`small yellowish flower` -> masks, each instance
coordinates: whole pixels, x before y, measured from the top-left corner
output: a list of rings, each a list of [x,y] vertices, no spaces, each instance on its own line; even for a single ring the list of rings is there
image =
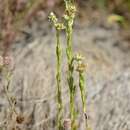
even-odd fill
[[[85,64],[81,62],[82,63],[79,63],[76,69],[76,71],[81,72],[81,73],[85,71],[86,69],[86,65]]]
[[[53,12],[51,12],[48,18],[49,18],[52,23],[53,21],[54,26],[58,21],[58,20],[56,16]]]
[[[81,54],[77,54],[75,57],[75,58],[77,61],[81,61],[85,59]]]

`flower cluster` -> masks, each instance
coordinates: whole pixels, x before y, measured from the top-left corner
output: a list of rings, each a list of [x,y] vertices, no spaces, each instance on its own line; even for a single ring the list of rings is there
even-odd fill
[[[85,59],[81,54],[77,54],[75,57],[75,59],[77,62],[77,66],[76,71],[80,73],[83,73],[86,69],[86,65],[84,63],[84,59]]]
[[[65,27],[63,23],[58,22],[58,20],[56,16],[52,11],[49,16],[49,20],[52,22],[56,29],[57,30],[61,30],[65,29]]]

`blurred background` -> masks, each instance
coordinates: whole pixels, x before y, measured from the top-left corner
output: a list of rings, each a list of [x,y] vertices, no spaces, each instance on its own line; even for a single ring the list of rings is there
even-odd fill
[[[4,57],[11,57],[11,65],[8,66],[13,68],[13,73],[10,86],[9,87],[9,94],[15,98],[16,102],[15,106],[18,112],[24,117],[24,121],[21,124],[16,121],[15,117],[10,115],[9,108],[9,104],[3,87],[6,83],[0,71],[0,130],[56,130],[56,115],[57,111],[56,96],[55,69],[56,65],[55,44],[56,41],[55,36],[55,30],[50,23],[48,19],[49,13],[53,11],[61,21],[65,9],[63,0],[0,0],[0,55]],[[85,56],[87,67],[86,74],[87,112],[89,119],[89,123],[93,130],[130,130],[130,57],[130,0],[75,0],[75,2],[77,9],[74,26],[73,41],[73,48],[75,53],[78,52]],[[64,104],[64,119],[69,119],[69,101],[68,88],[66,78],[66,73],[67,69],[65,51],[66,45],[65,32],[61,32],[62,47],[64,52],[62,58],[63,62],[62,67],[63,68],[62,73],[63,98]],[[78,130],[84,130],[84,115],[83,117],[79,88],[77,88],[76,99],[77,112],[79,113],[77,118],[78,122]]]

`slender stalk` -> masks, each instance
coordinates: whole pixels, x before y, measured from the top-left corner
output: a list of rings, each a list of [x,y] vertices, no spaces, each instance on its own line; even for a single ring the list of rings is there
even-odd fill
[[[65,17],[66,23],[66,29],[67,45],[66,51],[68,62],[68,70],[67,77],[68,83],[70,94],[70,110],[71,126],[71,130],[76,130],[77,128],[76,129],[75,116],[76,113],[74,100],[75,98],[75,89],[76,91],[75,87],[76,88],[74,84],[74,78],[73,73],[74,71],[73,58],[74,60],[72,47],[72,42],[73,26],[74,18],[75,14],[75,10],[72,9],[75,9],[71,2],[71,0],[66,1],[68,0],[65,1],[66,7],[66,13]]]
[[[84,75],[83,71],[79,71],[79,84],[81,96],[82,102],[83,111],[85,118],[85,124],[86,130],[90,130],[90,128],[88,126],[88,117],[86,111],[86,107],[87,107],[86,103],[86,99],[85,86],[85,82]]]
[[[76,130],[77,129],[76,126],[75,115],[76,117],[75,105],[74,101],[75,97],[75,93],[74,92],[70,92],[70,109],[71,123],[71,130]]]
[[[84,76],[83,72],[79,72],[79,84],[81,96],[83,108],[83,112],[86,113],[86,105],[85,101],[86,97],[85,90],[85,83]]]
[[[77,70],[79,73],[79,85],[81,96],[82,102],[82,106],[85,118],[85,124],[86,130],[92,130],[90,126],[89,126],[87,113],[86,112],[87,104],[86,103],[86,99],[85,84],[85,80],[84,76],[85,78],[84,73],[86,66],[84,65],[82,59],[83,61],[83,57],[79,56],[78,61],[78,65]]]
[[[79,86],[81,95],[82,105],[83,110],[85,118],[85,120],[86,130],[88,130],[88,117],[86,111],[87,104],[86,103],[86,99],[85,84],[85,80],[84,76],[85,78],[84,74],[86,67],[87,66],[83,63],[84,57],[82,55],[78,54],[75,58],[75,59],[77,62],[77,69],[76,69],[79,75]]]
[[[63,108],[62,97],[61,88],[62,90],[61,83],[61,61],[62,53],[61,49],[60,36],[60,32],[63,28],[64,30],[64,25],[63,23],[59,23],[57,18],[55,14],[52,12],[51,12],[49,16],[49,18],[53,24],[56,30],[56,55],[57,59],[56,63],[57,62],[56,70],[56,74],[57,90],[57,95],[58,109],[58,113],[57,117],[58,116],[57,120],[57,124],[58,130],[62,130],[63,126],[62,128],[62,112],[63,114],[62,110]]]
[[[11,111],[15,113],[17,116],[18,114],[15,108],[14,102],[13,102],[11,97],[8,91],[8,89],[10,85],[10,79],[7,78],[7,85],[3,85],[3,86],[5,93],[6,96],[9,104],[10,106]]]
[[[72,44],[72,26],[68,25],[70,24],[68,23],[66,31],[67,39],[67,46],[66,50],[68,61],[68,73],[67,75],[69,76],[67,76],[69,88],[70,94],[70,113],[71,123],[72,121],[71,126],[71,130],[74,130],[75,118],[75,112],[76,114],[75,109],[74,103],[75,89],[74,83],[73,72],[74,72],[73,59]]]
[[[62,103],[62,99],[61,94],[62,96],[61,91],[61,55],[62,57],[61,51],[60,38],[59,34],[60,32],[57,28],[56,31],[56,36],[57,42],[56,49],[57,63],[57,72],[56,76],[57,84],[57,94],[58,108],[58,119],[57,124],[58,122],[57,127],[58,125],[58,130],[62,130],[62,107],[63,109]]]
[[[5,92],[5,94],[7,98],[9,104],[10,110],[16,114],[17,115],[18,115],[17,111],[16,111],[14,102],[11,96],[10,95],[8,90],[10,85],[11,79],[11,73],[9,72],[7,72],[5,78],[7,82],[7,85],[3,85],[3,88]],[[4,67],[3,68],[4,70]],[[5,67],[5,69],[6,69],[6,68]]]

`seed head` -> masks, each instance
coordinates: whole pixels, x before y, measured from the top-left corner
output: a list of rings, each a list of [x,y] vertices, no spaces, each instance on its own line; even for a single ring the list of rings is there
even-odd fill
[[[55,24],[55,26],[57,30],[61,30],[65,29],[65,27],[63,23],[59,23]]]
[[[85,71],[86,67],[86,65],[82,62],[80,62],[77,67],[76,70],[77,71],[81,73],[83,73]]]
[[[49,18],[50,21],[55,25],[58,21],[57,17],[56,16],[53,12],[51,12],[48,18]]]
[[[68,4],[65,12],[64,18],[65,20],[74,19],[76,10],[76,7],[72,4]]]
[[[81,54],[77,54],[75,57],[76,60],[79,61],[83,61],[85,59]]]

